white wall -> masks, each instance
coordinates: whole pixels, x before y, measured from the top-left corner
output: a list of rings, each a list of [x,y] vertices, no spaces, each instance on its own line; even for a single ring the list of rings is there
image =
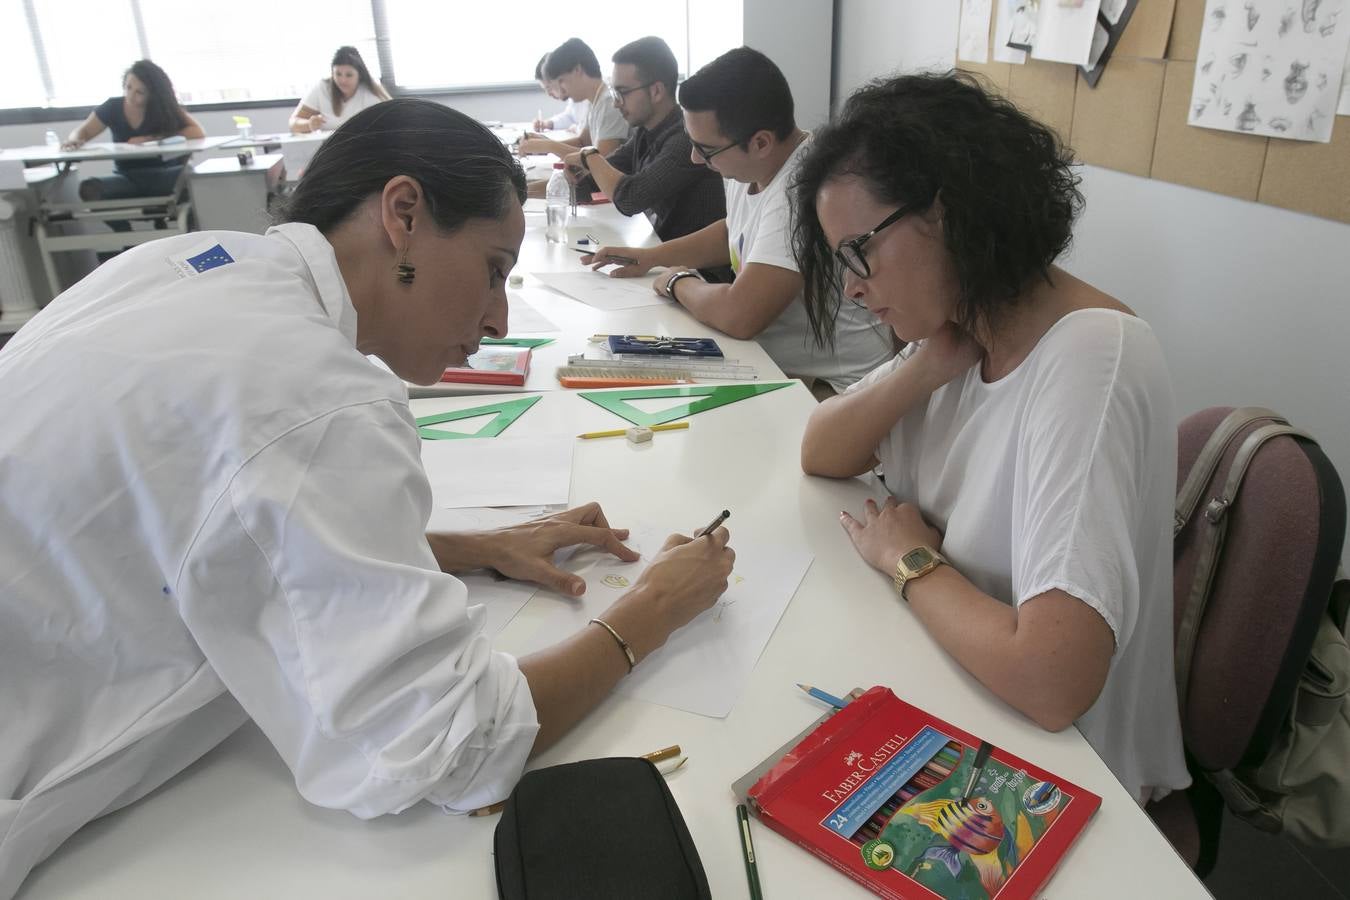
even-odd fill
[[[801,128],[812,129],[827,121],[830,113],[831,57],[833,22],[833,5],[825,0],[744,0],[744,44],[764,53],[778,65],[785,75],[793,94],[797,123]]]
[[[851,92],[869,79],[899,71],[913,72],[926,69],[947,70],[954,62],[960,3],[955,0],[835,0],[838,8],[834,46],[834,101],[836,109]]]
[[[1064,267],[1130,305],[1154,327],[1166,353],[1181,413],[1216,405],[1267,405],[1284,414],[1317,437],[1344,481],[1350,486],[1350,261],[1350,225],[1086,165],[1081,169],[1086,207]],[[836,103],[869,78],[892,71],[949,67],[955,53],[958,4],[933,0],[838,0]],[[1340,118],[1336,127],[1350,128],[1350,118]]]

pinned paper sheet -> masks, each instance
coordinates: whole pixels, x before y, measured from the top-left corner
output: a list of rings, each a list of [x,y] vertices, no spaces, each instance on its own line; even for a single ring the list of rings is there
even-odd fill
[[[435,506],[445,508],[520,506],[567,503],[570,495],[572,455],[576,442],[574,435],[529,435],[525,436],[500,436],[491,440],[422,440],[421,456],[431,487]]]
[[[992,0],[962,0],[959,31],[958,52],[958,59],[981,64],[987,63],[989,55],[989,36]]]
[[[1016,64],[1024,64],[1026,59],[1026,51],[1009,46],[1015,24],[1026,17],[1025,9],[1029,0],[997,0],[995,20],[993,55],[994,61]]]
[[[738,536],[732,539],[737,558],[728,589],[714,605],[675,633],[615,689],[638,699],[713,717],[728,716],[746,685],[756,663],[814,558],[805,547],[788,545],[778,536],[755,543]],[[643,560],[625,564],[600,551],[582,549],[563,567],[585,577],[588,587],[582,598],[569,598],[541,589],[532,602],[550,604],[550,612],[527,643],[526,653],[541,649],[585,627],[591,618],[599,616],[634,584],[660,550],[669,531],[642,524],[633,528],[627,545],[643,554]]]
[[[1232,0],[1208,0],[1199,48],[1188,123],[1195,126],[1290,139],[1330,142],[1350,40],[1350,0],[1306,0],[1300,6],[1250,3],[1240,4]]]
[[[544,284],[577,300],[599,309],[610,311],[642,307],[667,305],[671,302],[655,293],[649,277],[629,278],[614,278],[587,270],[578,272],[568,272],[534,273],[534,277]]]
[[[1085,66],[1089,63],[1100,0],[1041,0],[1031,54],[1034,59]]]

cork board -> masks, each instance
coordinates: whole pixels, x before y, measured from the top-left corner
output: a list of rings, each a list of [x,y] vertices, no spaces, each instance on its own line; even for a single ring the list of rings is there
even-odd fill
[[[1010,65],[1011,72],[1008,97],[1024,111],[1056,131],[1061,138],[1067,141],[1071,132],[1078,69],[1074,66],[1028,59],[1024,65]]]
[[[1261,202],[1344,222],[1350,222],[1350,117],[1338,117],[1331,142],[1327,144],[1273,139],[1269,142],[1257,200]]]
[[[1193,63],[1169,61],[1165,65],[1165,75],[1151,177],[1247,200],[1256,200],[1265,161],[1267,138],[1194,127],[1186,124],[1195,70]]]
[[[1144,177],[1150,177],[1163,88],[1165,64],[1160,60],[1113,57],[1105,74],[1095,89],[1089,88],[1081,71],[1073,112],[1070,142],[1077,157],[1083,161]]]
[[[1075,66],[1031,60],[1024,65],[959,63],[959,68],[979,74],[1028,113],[1051,127],[1070,145],[1081,162],[1350,223],[1350,117],[1337,116],[1330,144],[1275,139],[1188,126],[1187,121],[1196,60],[1205,14],[1205,0],[1139,0],[1096,88],[1091,88]]]
[[[1169,37],[1172,31],[1176,0],[1139,0],[1113,52],[1114,56],[1121,56],[1154,59],[1163,59],[1166,55]]]
[[[1167,59],[1194,62],[1197,58],[1204,17],[1205,0],[1176,0],[1170,41],[1168,45]]]

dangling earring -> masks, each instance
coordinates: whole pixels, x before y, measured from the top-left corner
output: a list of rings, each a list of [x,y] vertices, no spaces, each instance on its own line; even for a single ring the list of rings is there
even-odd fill
[[[415,276],[415,267],[407,263],[407,248],[405,247],[402,252],[399,261],[394,267],[397,280],[401,283],[407,285],[413,283]]]

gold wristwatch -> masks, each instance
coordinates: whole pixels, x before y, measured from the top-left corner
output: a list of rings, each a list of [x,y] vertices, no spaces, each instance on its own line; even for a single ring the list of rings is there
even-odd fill
[[[908,602],[904,592],[906,585],[911,581],[927,574],[939,566],[948,563],[942,555],[928,546],[919,546],[902,555],[897,561],[893,581],[896,592],[903,601]]]

